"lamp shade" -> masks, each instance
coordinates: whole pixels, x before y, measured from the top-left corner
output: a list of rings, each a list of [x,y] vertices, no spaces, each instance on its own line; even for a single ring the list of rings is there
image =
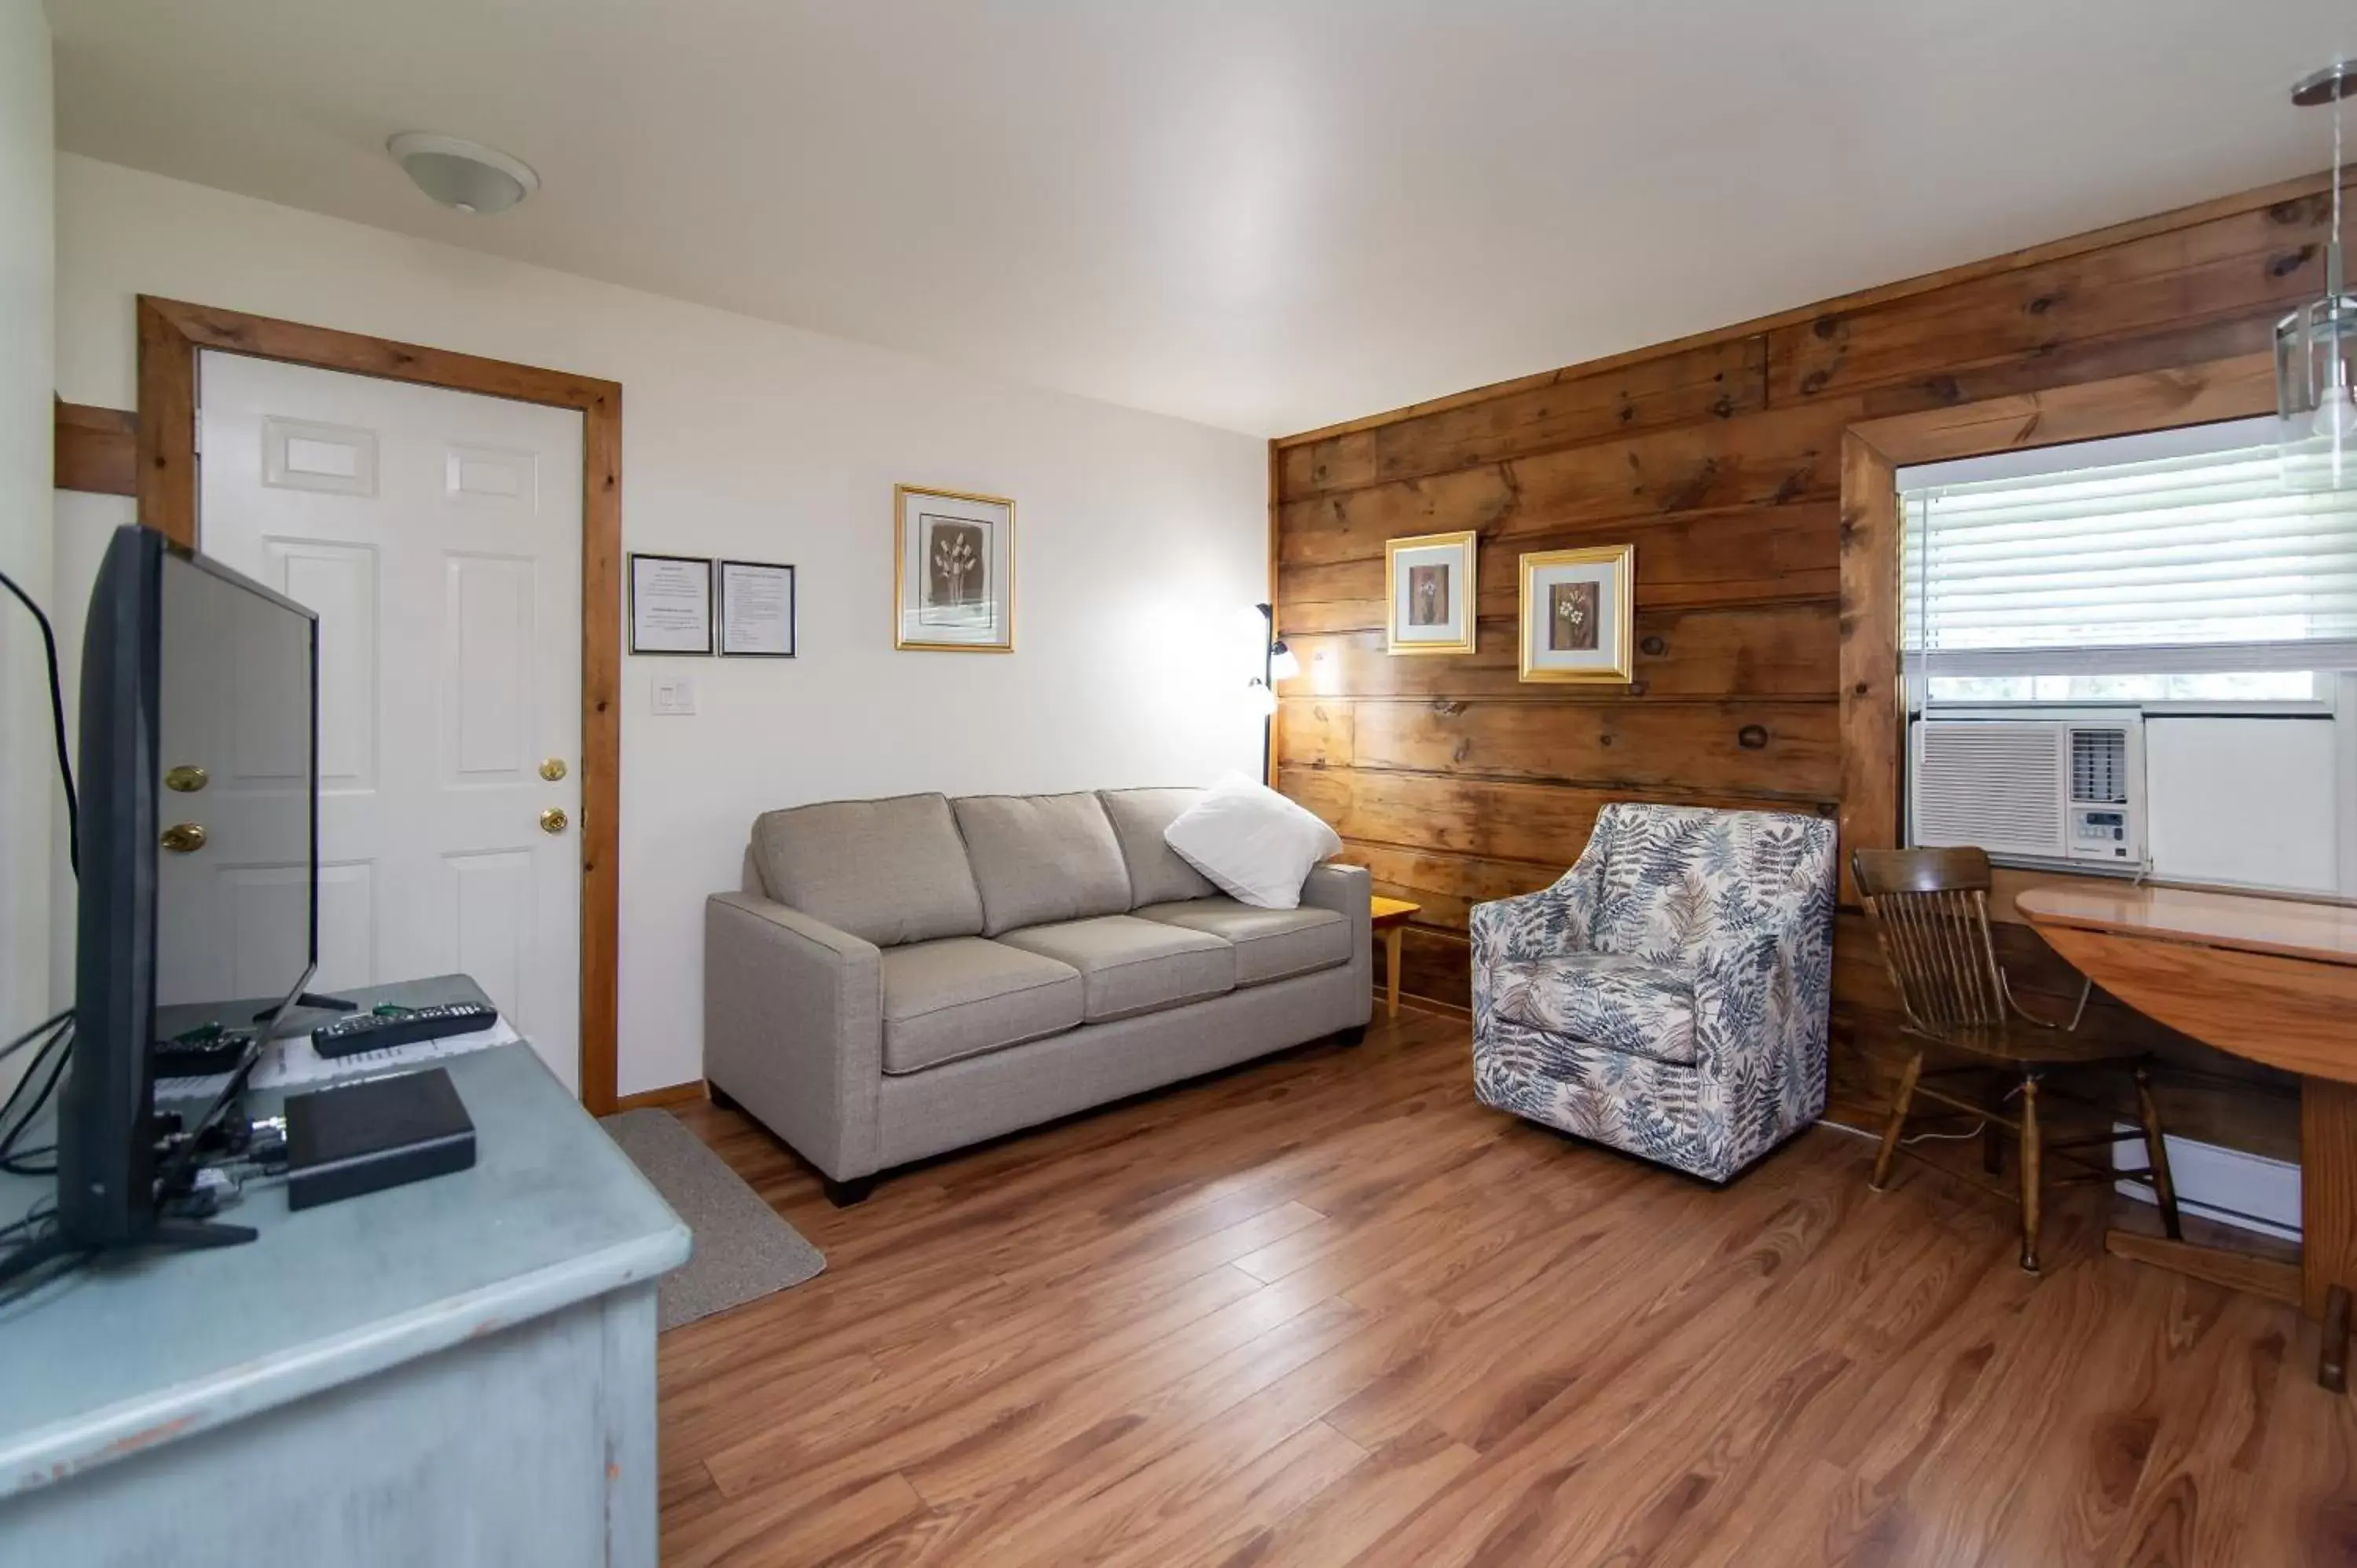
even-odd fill
[[[1272,687],[1255,679],[1250,682],[1248,690],[1248,702],[1253,711],[1260,716],[1266,717],[1274,714],[1277,705],[1276,696]]]
[[[1278,640],[1271,648],[1271,671],[1273,680],[1293,679],[1300,673],[1299,660],[1284,641]]]

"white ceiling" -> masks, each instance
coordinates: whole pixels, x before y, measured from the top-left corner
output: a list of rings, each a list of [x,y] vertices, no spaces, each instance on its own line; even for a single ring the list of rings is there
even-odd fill
[[[2322,167],[2328,118],[2287,105],[2288,83],[2357,43],[2348,0],[48,0],[57,42],[59,145],[95,157],[1254,434],[1285,433],[1660,340]],[[506,216],[473,220],[430,206],[382,152],[388,134],[436,129],[500,145],[537,166],[543,193]]]

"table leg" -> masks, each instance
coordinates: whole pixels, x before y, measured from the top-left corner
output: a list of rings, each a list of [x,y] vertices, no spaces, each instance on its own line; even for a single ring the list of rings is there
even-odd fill
[[[1401,963],[1403,927],[1394,926],[1384,933],[1387,983],[1387,1017],[1395,1019],[1398,1014],[1401,984]]]
[[[2352,1285],[2357,1285],[2357,1085],[2309,1076],[2301,1082],[2302,1280],[2303,1306],[2308,1315],[2323,1321],[2324,1332],[2319,1356],[2319,1381],[2335,1392],[2345,1389]]]

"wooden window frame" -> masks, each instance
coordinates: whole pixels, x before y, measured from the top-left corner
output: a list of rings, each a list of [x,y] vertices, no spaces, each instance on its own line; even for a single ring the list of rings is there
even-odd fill
[[[1904,717],[1899,649],[1902,531],[1894,474],[1903,467],[2272,414],[2276,408],[2274,365],[2269,355],[2246,355],[2179,368],[1857,422],[1845,427],[1841,453],[1839,691],[1843,743],[1839,820],[1842,903],[1857,905],[1847,854],[1855,849],[1897,847],[1900,838]]]
[[[199,542],[199,478],[196,423],[199,350],[215,350],[578,411],[583,417],[582,528],[579,1084],[582,1102],[592,1114],[610,1113],[618,1099],[619,802],[620,732],[621,386],[617,382],[142,295],[137,299],[137,499],[140,521],[192,550]]]

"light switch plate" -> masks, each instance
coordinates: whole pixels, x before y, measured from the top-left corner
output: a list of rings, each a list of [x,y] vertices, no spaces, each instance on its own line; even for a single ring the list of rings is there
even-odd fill
[[[697,710],[694,679],[684,676],[656,676],[651,683],[651,711],[657,715],[674,716],[694,715]]]

